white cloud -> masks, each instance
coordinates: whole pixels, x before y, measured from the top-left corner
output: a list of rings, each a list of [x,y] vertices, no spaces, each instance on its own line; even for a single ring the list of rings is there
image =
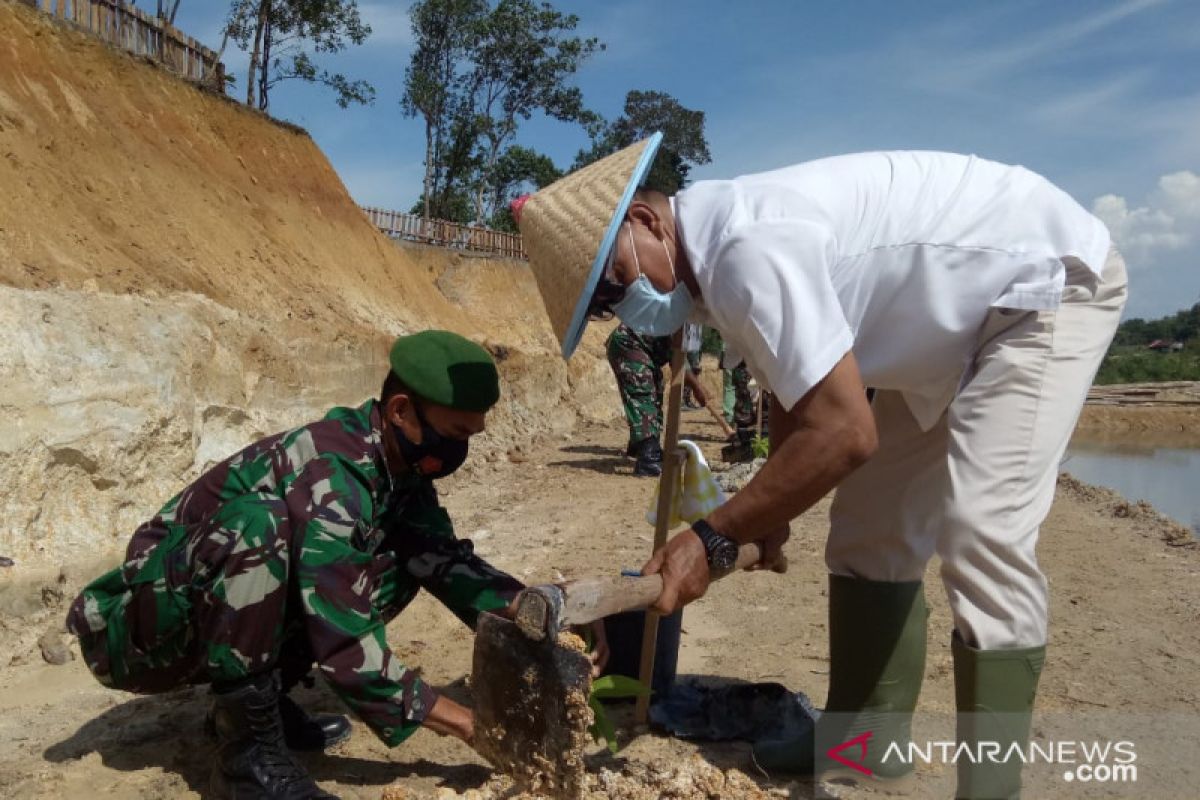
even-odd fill
[[[1062,129],[1075,129],[1083,119],[1094,121],[1101,115],[1107,117],[1128,110],[1131,101],[1140,101],[1145,95],[1145,89],[1153,83],[1153,77],[1148,70],[1133,70],[1126,74],[1110,78],[1106,77],[1085,86],[1082,80],[1076,87],[1048,94],[1044,100],[1033,99],[1029,101],[1031,119]]]
[[[1132,263],[1147,266],[1153,263],[1160,254],[1200,246],[1200,176],[1188,169],[1162,176],[1158,182],[1158,187],[1147,199],[1145,204],[1131,208],[1126,198],[1113,194],[1107,194],[1096,198],[1093,203],[1093,211],[1110,229],[1117,244]]]
[[[1164,204],[1176,217],[1187,220],[1200,221],[1200,175],[1187,170],[1163,176],[1159,182],[1160,191],[1164,199]]]
[[[1072,47],[1109,28],[1120,24],[1129,17],[1162,5],[1166,0],[1129,0],[1116,6],[1075,17],[1065,24],[1045,28],[997,45],[970,48],[963,53],[963,61],[956,70],[945,75],[953,83],[966,84],[990,81],[1018,69],[1031,69],[1039,61],[1048,57],[1057,57]]]

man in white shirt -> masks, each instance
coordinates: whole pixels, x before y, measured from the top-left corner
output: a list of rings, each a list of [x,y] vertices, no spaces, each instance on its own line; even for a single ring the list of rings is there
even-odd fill
[[[656,136],[569,176],[528,199],[520,219],[531,263],[567,356],[590,315],[612,311],[628,325],[663,335],[689,319],[716,327],[773,396],[770,459],[751,483],[705,520],[673,538],[643,568],[665,579],[657,609],[665,614],[703,595],[728,542],[764,541],[767,566],[786,539],[788,522],[836,487],[826,554],[830,577],[830,684],[825,716],[814,739],[755,743],[755,757],[766,769],[823,770],[828,748],[872,731],[862,766],[878,777],[895,777],[911,768],[881,762],[888,743],[907,740],[924,670],[927,612],[921,583],[929,560],[936,552],[954,620],[952,642],[961,741],[998,741],[1003,753],[1025,740],[1045,650],[1048,590],[1034,554],[1038,530],[1052,503],[1058,465],[1089,387],[1119,320],[1127,292],[1124,265],[1103,224],[1049,182],[1028,170],[961,155],[926,152],[879,152],[836,157],[731,180],[697,182],[672,199],[636,188],[658,142]],[[1020,760],[999,763],[959,761],[959,797],[1012,797],[1020,793]],[[556,299],[564,285],[577,286],[580,297]],[[594,218],[592,244],[577,234]],[[572,234],[555,234],[569,218]],[[863,386],[877,390],[869,403]]]

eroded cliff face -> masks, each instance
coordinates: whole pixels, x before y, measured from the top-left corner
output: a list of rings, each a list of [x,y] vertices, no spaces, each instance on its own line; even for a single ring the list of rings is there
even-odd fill
[[[356,404],[377,393],[385,373],[387,346],[395,335],[431,327],[453,329],[487,345],[500,362],[504,398],[471,451],[476,468],[539,435],[562,435],[582,418],[608,419],[621,411],[602,349],[604,329],[590,331],[579,355],[563,363],[526,264],[466,257],[453,251],[399,247],[373,230],[311,138],[57,25],[23,6],[0,1],[0,326],[0,552],[31,568],[92,559],[122,546],[132,529],[203,469],[260,436],[314,419],[335,404]]]

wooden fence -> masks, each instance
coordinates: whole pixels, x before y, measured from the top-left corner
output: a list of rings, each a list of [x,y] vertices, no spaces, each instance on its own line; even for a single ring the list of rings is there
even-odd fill
[[[162,19],[151,15],[120,0],[40,0],[41,9],[46,13],[77,26],[108,43],[137,55],[151,58],[182,77],[207,83],[224,92],[224,69],[215,52],[202,45]]]
[[[522,259],[527,258],[520,235],[483,228],[467,226],[443,220],[426,220],[418,215],[371,207],[362,207],[371,222],[386,235],[393,238],[433,245],[493,254],[505,257]]]

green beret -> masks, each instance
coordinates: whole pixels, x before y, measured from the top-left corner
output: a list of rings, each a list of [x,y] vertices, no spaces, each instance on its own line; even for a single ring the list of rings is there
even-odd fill
[[[441,330],[430,330],[397,338],[390,351],[390,368],[404,385],[425,401],[459,410],[481,412],[489,410],[499,399],[499,382],[497,369],[491,355],[481,346],[455,333]]]

